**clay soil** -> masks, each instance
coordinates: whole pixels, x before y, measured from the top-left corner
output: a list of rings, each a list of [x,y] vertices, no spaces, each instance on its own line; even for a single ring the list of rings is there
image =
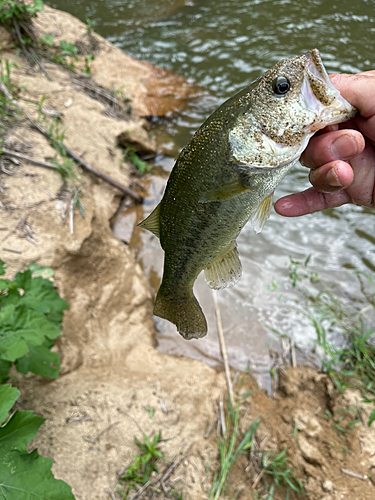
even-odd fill
[[[117,476],[138,451],[133,438],[162,432],[161,448],[166,458],[182,457],[173,476],[185,499],[206,499],[218,461],[217,432],[218,402],[226,399],[225,376],[200,362],[161,354],[155,349],[151,294],[145,277],[126,246],[112,235],[110,223],[119,206],[121,192],[82,170],[80,180],[85,219],[75,210],[72,235],[68,221],[70,194],[59,173],[24,162],[17,166],[8,164],[15,175],[0,172],[0,221],[1,257],[8,264],[7,275],[11,276],[34,262],[54,268],[54,284],[71,308],[65,314],[62,336],[56,346],[62,361],[60,378],[51,382],[31,375],[18,380],[21,396],[18,406],[44,416],[46,421],[32,444],[40,453],[54,460],[53,473],[71,485],[77,500],[102,500],[116,497]],[[176,111],[184,98],[195,91],[181,77],[132,59],[95,34],[88,35],[84,25],[68,14],[47,7],[34,23],[39,36],[54,33],[56,47],[62,39],[94,52],[95,59],[92,63],[92,81],[106,88],[125,88],[133,113],[121,117],[110,114],[106,105],[82,90],[70,72],[49,62],[44,64],[52,80],[48,81],[37,68],[32,68],[12,47],[12,41],[5,30],[1,30],[2,58],[18,64],[11,72],[12,82],[21,86],[17,101],[36,118],[36,103],[45,93],[44,109],[60,113],[66,144],[91,164],[127,186],[132,186],[131,166],[124,162],[116,138],[122,131],[149,150],[156,148],[147,135],[145,117]],[[259,416],[263,421],[256,434],[256,445],[269,450],[287,449],[291,465],[306,491],[304,498],[311,500],[374,500],[375,486],[371,479],[371,467],[375,467],[375,430],[366,426],[369,410],[355,391],[339,395],[328,378],[312,368],[280,369],[280,384],[276,396],[271,398],[258,388],[249,374],[240,374],[235,387],[235,400],[241,403],[240,424],[242,432]],[[30,127],[27,121],[19,118],[14,127],[7,132],[6,145],[44,162],[57,154],[42,135]],[[231,498],[251,499],[256,473],[244,455],[233,468],[226,493]],[[285,490],[276,490],[275,499],[285,499]],[[339,418],[345,432],[339,431],[335,425]],[[76,71],[85,66],[82,55]],[[352,430],[350,424],[355,418],[360,421]]]

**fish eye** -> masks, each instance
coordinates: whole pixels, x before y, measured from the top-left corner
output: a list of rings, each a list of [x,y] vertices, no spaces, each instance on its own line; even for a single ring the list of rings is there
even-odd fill
[[[290,87],[290,82],[288,78],[284,76],[278,76],[273,80],[272,85],[272,89],[274,93],[278,96],[280,96],[284,95],[289,91]]]

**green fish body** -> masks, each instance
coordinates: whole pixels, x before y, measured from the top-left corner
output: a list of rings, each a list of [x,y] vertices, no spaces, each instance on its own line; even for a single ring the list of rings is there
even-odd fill
[[[177,158],[160,204],[140,226],[151,231],[158,236],[165,254],[163,279],[155,301],[154,314],[173,322],[182,336],[187,339],[203,337],[207,332],[206,319],[193,293],[193,285],[200,272],[204,270],[206,281],[211,288],[220,289],[233,285],[239,280],[242,271],[235,240],[249,219],[258,233],[269,216],[272,205],[272,194],[283,178],[298,160],[313,133],[327,125],[344,121],[353,115],[355,109],[344,100],[329,81],[317,50],[313,49],[302,56],[283,60],[257,80],[220,106],[203,124]]]

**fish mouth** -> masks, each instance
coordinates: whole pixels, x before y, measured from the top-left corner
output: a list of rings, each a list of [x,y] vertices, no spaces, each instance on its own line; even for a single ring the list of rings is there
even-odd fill
[[[301,91],[301,95],[305,105],[309,110],[315,112],[316,118],[311,126],[311,132],[314,132],[327,126],[339,123],[347,120],[353,117],[356,113],[356,109],[342,97],[339,91],[335,88],[331,82],[321,59],[319,51],[315,48],[305,53],[304,78]]]

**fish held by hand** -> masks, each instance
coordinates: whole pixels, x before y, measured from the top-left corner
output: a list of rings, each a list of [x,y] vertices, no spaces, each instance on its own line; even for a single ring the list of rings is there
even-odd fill
[[[221,289],[235,284],[241,276],[242,269],[237,250],[236,238],[250,219],[256,232],[260,232],[271,211],[273,192],[304,151],[312,135],[324,127],[346,121],[354,116],[356,111],[340,94],[330,81],[317,49],[313,49],[300,56],[282,60],[258,79],[221,105],[202,125],[179,155],[169,178],[163,198],[157,207],[139,226],[152,232],[158,237],[165,253],[163,279],[156,297],[154,314],[175,324],[180,334],[186,339],[203,337],[207,332],[206,319],[193,292],[193,285],[199,273],[203,270],[207,284],[214,289]]]

